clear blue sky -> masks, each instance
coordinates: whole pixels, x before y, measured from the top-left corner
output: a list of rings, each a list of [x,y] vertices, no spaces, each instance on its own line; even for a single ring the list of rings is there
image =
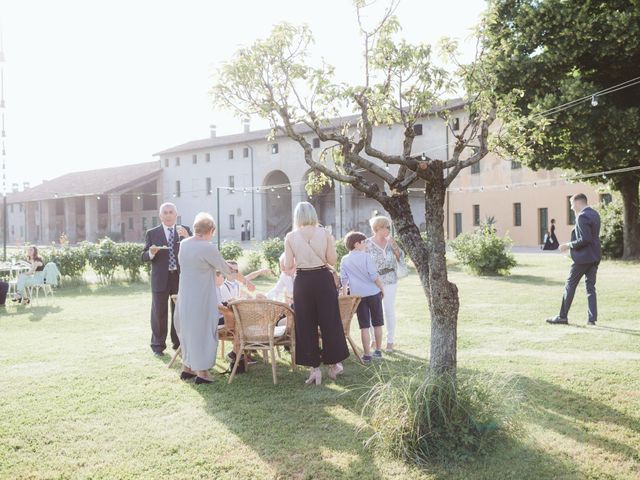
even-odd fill
[[[361,52],[355,13],[350,0],[215,1],[211,0],[168,1],[164,0],[5,0],[0,5],[0,15],[4,38],[8,189],[13,182],[29,181],[33,185],[68,172],[149,161],[153,153],[183,142],[208,136],[210,123],[218,124],[218,135],[239,132],[241,123],[227,112],[213,111],[208,93],[216,67],[231,56],[238,47],[268,35],[273,24],[283,21],[308,24],[316,37],[315,57],[322,57],[335,66],[341,80],[357,82],[361,75]],[[397,12],[403,27],[403,36],[414,42],[435,43],[442,35],[467,40],[486,4],[484,0],[460,0],[456,2],[429,0],[403,0]],[[253,118],[252,128],[265,126]],[[468,53],[473,48],[468,41],[464,48]]]

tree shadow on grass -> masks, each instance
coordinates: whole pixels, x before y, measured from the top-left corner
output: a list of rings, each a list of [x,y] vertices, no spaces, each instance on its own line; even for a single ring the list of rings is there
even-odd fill
[[[547,286],[551,285],[556,286],[561,286],[566,283],[562,280],[549,279],[548,277],[531,275],[513,274],[514,275],[489,277],[495,280],[510,283],[525,284],[530,285],[543,286]]]
[[[229,431],[255,452],[276,471],[275,478],[301,478],[328,479],[347,478],[362,479],[392,477],[388,472],[382,472],[376,467],[375,458],[381,453],[363,447],[363,443],[373,433],[361,416],[362,396],[367,390],[380,364],[365,367],[348,360],[345,364],[345,375],[335,383],[325,378],[321,387],[303,385],[307,369],[292,375],[288,364],[278,363],[278,385],[272,385],[270,365],[260,364],[251,367],[248,373],[237,377],[231,385],[226,384],[226,378],[218,375],[214,385],[193,386],[205,400],[207,412],[227,427]],[[502,478],[527,479],[571,477],[576,468],[570,461],[559,459],[537,447],[528,439],[508,438],[497,446],[493,453],[469,462],[452,465],[434,464],[420,466],[423,473],[439,479],[471,479]],[[391,373],[406,374],[426,369],[425,359],[399,352],[389,356],[383,364]],[[407,478],[416,478],[416,465],[408,465]],[[478,373],[470,370],[463,374]]]
[[[562,435],[570,437],[576,442],[589,445],[613,454],[619,455],[636,464],[640,461],[640,453],[634,446],[596,432],[587,424],[609,424],[632,431],[632,435],[623,435],[623,438],[637,437],[640,433],[640,419],[628,415],[596,400],[546,381],[518,375],[517,380],[527,394],[527,400],[524,406],[530,420],[545,429],[553,430]]]
[[[31,306],[27,312],[29,315],[29,322],[36,322],[40,321],[50,314],[59,313],[63,309],[58,306],[40,305],[35,306]]]
[[[132,283],[95,284],[76,285],[68,288],[62,287],[55,290],[55,295],[63,298],[81,296],[117,296],[136,295],[146,290],[151,295],[148,282],[134,282]]]

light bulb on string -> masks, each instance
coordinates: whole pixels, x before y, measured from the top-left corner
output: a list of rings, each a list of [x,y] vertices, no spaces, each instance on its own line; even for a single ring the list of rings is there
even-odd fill
[[[602,177],[602,179],[605,180],[607,179],[606,173],[605,175],[603,172]]]
[[[280,199],[281,197],[281,196],[279,193],[277,196],[277,199]]]
[[[509,191],[508,190],[510,189],[509,185],[505,185],[505,190]]]
[[[591,100],[591,105],[592,107],[596,107],[598,104],[598,102],[597,95],[592,95]]]
[[[534,182],[533,185],[534,188],[538,188],[536,187],[538,186],[536,182]]]
[[[291,190],[291,186],[289,185],[287,185],[287,190],[290,191]]]
[[[275,190],[273,186],[271,189],[271,192],[274,192]]]
[[[95,199],[100,200],[101,198],[101,196],[99,195],[95,197],[97,198]]]

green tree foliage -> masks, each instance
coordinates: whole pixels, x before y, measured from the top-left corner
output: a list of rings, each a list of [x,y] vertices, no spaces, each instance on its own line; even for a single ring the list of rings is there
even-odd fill
[[[623,211],[622,202],[617,199],[606,205],[602,205],[599,210],[601,218],[601,237],[602,251],[603,255],[612,258],[621,258],[623,255]]]
[[[110,283],[113,279],[116,270],[119,265],[119,258],[117,244],[109,238],[105,237],[96,244],[91,244],[88,250],[88,262],[98,276],[101,282],[106,283]]]
[[[54,262],[57,266],[62,276],[68,278],[80,278],[83,274],[85,270],[87,262],[87,251],[86,246],[82,245],[76,247],[66,246],[59,248],[54,248],[43,251],[43,259],[45,263],[50,262]]]
[[[584,1],[546,0],[494,0],[484,18],[482,31],[486,50],[483,61],[486,70],[492,71],[495,90],[502,100],[498,115],[505,123],[500,133],[499,144],[507,155],[514,155],[532,168],[563,168],[588,173],[640,165],[640,84],[591,98],[591,95],[640,76],[640,4],[635,0]],[[639,171],[611,175],[607,182],[622,193],[624,204],[624,257],[640,257]],[[585,99],[565,109],[555,107],[581,98]],[[590,181],[603,181],[602,177],[592,177]]]

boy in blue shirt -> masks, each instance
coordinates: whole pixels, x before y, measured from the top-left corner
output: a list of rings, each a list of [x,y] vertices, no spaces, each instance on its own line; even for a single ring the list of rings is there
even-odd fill
[[[364,353],[362,360],[366,363],[371,362],[372,358],[381,359],[382,327],[384,323],[382,303],[382,298],[384,294],[384,287],[371,256],[367,253],[365,243],[366,237],[363,233],[351,231],[347,234],[344,240],[349,253],[342,258],[340,266],[340,273],[343,286],[348,284],[351,295],[357,295],[362,297],[357,310],[357,316],[359,324]],[[371,356],[370,348],[371,342],[369,330],[373,324],[375,343],[375,350]]]

